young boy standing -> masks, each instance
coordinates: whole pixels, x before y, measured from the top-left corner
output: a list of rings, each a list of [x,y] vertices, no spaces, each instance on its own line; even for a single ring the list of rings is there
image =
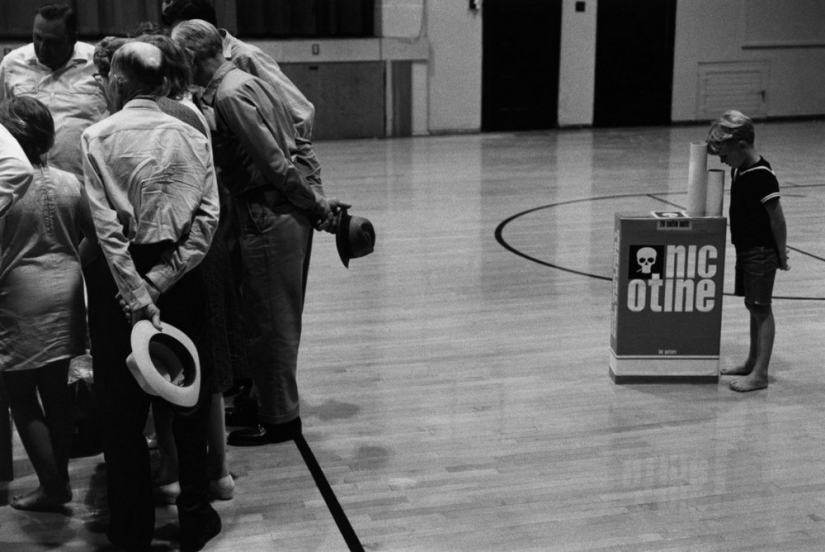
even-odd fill
[[[752,120],[739,111],[731,110],[714,122],[710,129],[707,139],[709,153],[719,156],[721,162],[730,165],[732,178],[729,218],[732,242],[736,250],[735,295],[744,297],[745,305],[750,314],[750,347],[748,357],[743,366],[721,371],[722,375],[743,376],[730,383],[730,388],[741,393],[768,387],[768,369],[775,336],[775,324],[771,306],[772,292],[777,268],[789,270],[786,246],[786,223],[781,205],[778,181],[768,162],[760,156],[754,146],[755,133]]]

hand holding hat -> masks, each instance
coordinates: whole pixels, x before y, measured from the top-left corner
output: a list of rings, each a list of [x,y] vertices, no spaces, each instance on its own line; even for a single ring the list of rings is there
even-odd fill
[[[141,320],[150,320],[152,324],[156,329],[161,330],[160,311],[156,304],[161,294],[161,292],[150,279],[144,278],[149,295],[152,302],[144,306],[136,311],[132,311],[131,307],[120,292],[117,293],[116,297],[127,319],[133,326]]]
[[[349,215],[346,207],[342,207],[336,215],[334,228],[336,236],[336,246],[340,257],[345,267],[348,267],[350,259],[363,257],[373,252],[376,238],[374,228],[371,222],[363,217]]]
[[[162,324],[160,320],[160,310],[155,303],[150,303],[138,311],[131,314],[131,321],[133,326],[142,320],[149,320],[155,328],[159,330],[162,329]]]
[[[326,198],[321,196],[320,207],[323,213],[316,221],[315,226],[316,230],[322,231],[326,231],[330,233],[335,233],[335,220],[337,215],[341,209],[349,209],[351,205],[343,202],[334,197]]]

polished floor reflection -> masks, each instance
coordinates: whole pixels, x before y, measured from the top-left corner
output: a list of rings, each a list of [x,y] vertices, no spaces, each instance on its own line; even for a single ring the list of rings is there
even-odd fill
[[[689,142],[704,139],[706,127],[560,131],[318,143],[326,191],[354,204],[350,213],[368,217],[377,228],[377,251],[343,268],[330,235],[315,236],[299,372],[304,433],[365,550],[392,551],[817,551],[825,549],[825,411],[822,373],[825,245],[825,121],[759,123],[756,144],[779,174],[789,231],[792,270],[778,276],[775,307],[777,335],[768,390],[742,395],[729,391],[727,377],[717,385],[615,385],[608,375],[614,213],[640,213],[686,206]],[[229,448],[230,468],[237,476],[236,498],[216,505],[225,524],[207,551],[338,551],[348,549],[294,443],[250,449]],[[33,514],[0,507],[1,550],[106,550],[102,457],[72,462],[75,498],[66,514]],[[724,297],[721,366],[733,366],[747,355],[748,316],[739,298]],[[29,489],[37,482],[18,439],[14,442],[16,480],[0,486],[0,500]],[[158,508],[157,550],[167,550],[174,537],[174,508]],[[726,271],[725,292],[732,292],[732,270]]]

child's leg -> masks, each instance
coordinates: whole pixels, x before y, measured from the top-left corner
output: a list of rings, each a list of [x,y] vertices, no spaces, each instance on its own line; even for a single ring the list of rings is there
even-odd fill
[[[226,444],[225,405],[223,393],[213,393],[211,401],[211,407],[208,432],[207,436],[208,446],[207,468],[210,481],[210,492],[213,497],[222,500],[228,500],[234,497],[234,480],[229,471],[226,460]]]
[[[152,399],[152,414],[154,422],[159,454],[159,467],[155,482],[158,485],[166,485],[178,481],[178,457],[172,429],[174,415],[170,407],[163,399]]]
[[[8,393],[13,418],[22,442],[40,482],[38,489],[13,500],[11,505],[18,509],[29,510],[48,509],[69,502],[72,496],[68,475],[68,457],[71,445],[73,419],[68,390],[68,360],[51,364],[38,369],[4,372],[3,376]],[[38,399],[38,387],[40,387],[45,413]]]
[[[751,339],[749,357],[744,368],[739,375],[745,376],[729,385],[733,390],[743,392],[766,388],[768,384],[768,370],[774,342],[775,327],[771,304],[772,295],[775,279],[778,259],[776,251],[771,248],[759,247],[751,250],[741,252],[737,251],[737,294],[744,296],[746,306],[750,313],[750,329]],[[752,361],[751,370],[746,370],[748,361]]]
[[[228,475],[229,473],[226,463],[226,427],[224,417],[224,411],[225,405],[222,393],[216,393],[212,395],[208,439],[208,467],[210,480],[220,479]]]
[[[749,320],[750,343],[748,356],[743,364],[730,369],[722,369],[719,374],[723,375],[742,376],[751,373],[756,360],[757,353],[758,329],[756,321],[754,317],[750,312],[749,302],[746,297],[745,305],[748,309],[750,315]],[[741,297],[745,297],[746,287],[746,279],[749,284],[752,280],[745,275],[749,276],[751,267],[749,266],[750,256],[741,253],[737,251],[737,259],[735,268],[734,285],[734,295]]]
[[[728,369],[722,369],[720,372],[721,375],[744,376],[749,374],[753,371],[756,360],[758,354],[757,349],[757,345],[759,341],[759,328],[757,319],[751,312],[749,317],[750,333],[750,338],[749,353],[747,358],[743,364],[734,368]]]
[[[752,305],[748,307],[751,315],[751,350],[755,350],[755,360],[752,371],[744,377],[730,383],[731,389],[742,392],[752,391],[768,387],[768,371],[775,335],[775,323],[771,305]]]

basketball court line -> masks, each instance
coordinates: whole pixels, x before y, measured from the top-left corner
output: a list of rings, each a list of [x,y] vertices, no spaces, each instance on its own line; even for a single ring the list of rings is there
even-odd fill
[[[351,524],[326,478],[323,471],[303,435],[296,436],[294,441],[322,496],[341,534],[345,541],[350,552],[364,552],[364,549]]]
[[[566,272],[599,280],[612,281],[612,277],[582,271],[545,261],[529,255],[517,249],[508,243],[503,236],[504,228],[514,220],[539,211],[573,204],[623,198],[646,197],[684,211],[684,206],[658,196],[674,195],[679,194],[683,195],[688,192],[663,192],[658,194],[644,193],[632,193],[582,198],[554,203],[526,210],[507,218],[496,227],[495,234],[496,241],[507,250],[519,256],[538,264]],[[825,297],[774,296],[773,299],[782,300],[825,301]],[[809,252],[790,246],[786,246],[790,250],[825,263],[825,258],[821,257]],[[796,189],[805,188],[825,187],[825,183],[797,185],[788,184]],[[735,296],[731,293],[726,292],[722,295]]]

